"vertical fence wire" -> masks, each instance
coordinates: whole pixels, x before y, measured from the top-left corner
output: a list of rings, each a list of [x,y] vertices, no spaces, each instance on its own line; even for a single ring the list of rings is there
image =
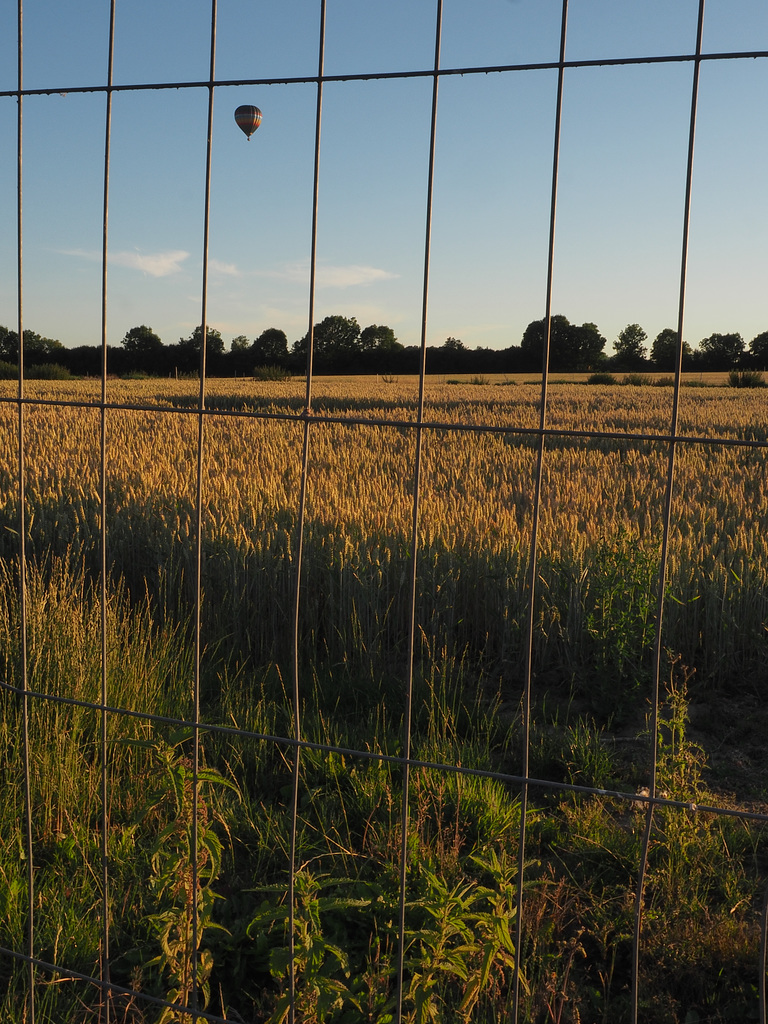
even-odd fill
[[[30,740],[30,719],[31,709],[28,670],[27,573],[26,533],[27,526],[26,507],[26,472],[23,299],[23,30],[23,0],[17,0],[17,200],[17,266],[18,380],[17,396],[18,466],[19,638],[19,682],[21,690],[22,744],[24,790],[25,840],[27,899],[26,939],[28,963],[28,990],[26,994],[26,1011],[29,1024],[35,1024],[36,1019],[34,954],[35,950],[35,869],[32,812]]]
[[[29,958],[28,972],[27,1013],[30,1024],[35,1024],[35,854],[32,826],[32,778],[30,752],[30,703],[27,613],[27,470],[24,368],[24,218],[23,190],[24,118],[24,1],[19,0],[16,10],[17,22],[17,98],[16,121],[16,319],[18,326],[18,406],[16,423],[18,432],[18,545],[19,683],[22,688],[22,743],[24,763],[25,851],[27,858],[27,954]]]
[[[766,888],[761,909],[760,931],[759,966],[758,997],[759,1001],[759,1024],[765,1024],[768,1020],[768,1014],[766,1004],[766,974],[768,970],[768,888]]]
[[[419,386],[415,434],[411,530],[410,537],[411,550],[410,563],[408,625],[408,653],[403,722],[402,728],[403,750],[399,887],[397,974],[396,981],[396,1024],[401,1024],[403,1016],[403,991],[406,932],[405,924],[408,856],[409,801],[412,720],[416,643],[417,584],[418,571],[419,530],[424,424],[427,331],[436,137],[443,6],[442,0],[437,0],[436,9],[429,148],[426,199],[420,349]]]
[[[695,60],[693,66],[681,251],[677,336],[677,350],[672,404],[662,527],[662,536],[656,598],[656,630],[654,643],[650,725],[650,751],[649,790],[635,898],[632,950],[632,977],[631,1008],[633,1024],[639,1024],[639,965],[645,884],[653,823],[657,778],[661,660],[663,648],[663,624],[676,463],[680,392],[682,374],[683,338],[688,260],[688,251],[696,121],[704,19],[705,0],[699,0],[697,23]]]
[[[309,281],[307,349],[304,417],[302,427],[302,446],[299,503],[296,522],[294,592],[292,615],[292,700],[294,747],[293,754],[289,849],[289,873],[287,890],[288,910],[289,991],[289,1024],[294,1024],[296,1017],[296,973],[295,968],[296,894],[295,890],[302,731],[301,714],[300,659],[300,624],[303,571],[304,537],[306,522],[310,444],[310,420],[313,384],[314,324],[316,285],[318,209],[326,19],[326,0],[320,0],[320,13],[313,168],[313,182],[310,251],[310,277]]]
[[[108,744],[108,666],[107,547],[107,378],[108,371],[107,312],[109,192],[114,54],[115,0],[111,0],[110,5],[104,153],[103,186],[101,291],[101,350],[102,366],[99,417],[100,440],[99,465],[100,545],[101,689],[100,731],[101,759],[100,797],[102,818],[101,829],[101,935],[100,980],[107,986],[110,978],[110,899],[108,858],[110,822],[108,804],[109,795],[108,784],[109,751]],[[102,988],[102,994],[105,1024],[110,1024],[111,994],[108,988]]]
[[[199,378],[197,421],[195,508],[194,661],[192,731],[192,813],[190,842],[192,899],[190,964],[192,977],[188,980],[193,1016],[198,1009],[198,991],[200,927],[199,920],[200,895],[199,890],[199,791],[202,646],[203,499],[205,464],[205,419],[207,359],[209,250],[213,121],[214,110],[217,9],[217,0],[211,0],[210,47],[207,114],[206,154],[204,190]],[[186,993],[181,1000],[186,1006]]]
[[[515,936],[515,955],[513,973],[513,1022],[519,1021],[521,972],[521,955],[523,935],[524,883],[530,764],[531,712],[535,611],[538,569],[538,547],[548,406],[549,363],[551,343],[553,282],[554,278],[555,240],[561,133],[568,12],[568,0],[562,0],[557,87],[554,129],[545,305],[546,332],[542,356],[542,376],[536,456],[527,590],[528,596],[528,616],[526,626],[525,657],[525,670],[522,713],[522,776],[518,849]]]

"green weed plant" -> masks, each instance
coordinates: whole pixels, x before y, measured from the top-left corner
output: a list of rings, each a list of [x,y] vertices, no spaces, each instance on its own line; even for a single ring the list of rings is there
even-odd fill
[[[214,787],[227,787],[236,792],[236,787],[216,770],[195,765],[182,748],[191,739],[191,729],[186,727],[172,733],[167,740],[133,740],[131,744],[146,748],[150,753],[159,787],[151,794],[137,817],[140,822],[151,816],[169,820],[159,831],[150,853],[151,872],[150,883],[157,909],[148,917],[160,943],[161,953],[146,963],[146,967],[158,966],[172,983],[165,996],[180,1009],[165,1008],[157,1024],[191,1024],[195,1016],[188,1009],[207,1008],[210,1002],[210,977],[213,967],[213,954],[202,944],[212,930],[226,930],[214,920],[213,911],[218,896],[213,887],[221,871],[222,848],[219,836],[212,826],[213,813],[209,796]]]

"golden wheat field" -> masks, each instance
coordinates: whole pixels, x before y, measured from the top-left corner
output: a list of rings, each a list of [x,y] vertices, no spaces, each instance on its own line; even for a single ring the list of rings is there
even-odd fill
[[[536,618],[540,664],[574,670],[618,629],[638,633],[637,644],[647,646],[652,620],[667,475],[673,388],[555,384],[549,389],[541,497]],[[517,665],[525,619],[541,389],[527,384],[426,382],[420,501],[417,622],[427,643]],[[400,654],[407,626],[418,381],[336,378],[315,381],[310,425],[302,619],[306,642],[333,659],[364,651],[367,657]],[[676,447],[664,641],[710,677],[725,680],[764,668],[768,617],[768,484],[767,479],[768,393],[721,387],[682,388],[677,435],[696,439]],[[205,622],[212,638],[223,630],[248,654],[261,658],[280,647],[291,607],[303,439],[304,382],[213,381],[207,383],[203,438],[202,537]],[[108,381],[106,416],[107,562],[133,593],[145,590],[167,602],[193,598],[199,385],[193,381]],[[100,383],[30,382],[23,420],[29,557],[67,554],[93,568],[99,559]],[[5,557],[14,555],[18,512],[19,418],[12,385],[5,384],[0,407],[0,483]]]

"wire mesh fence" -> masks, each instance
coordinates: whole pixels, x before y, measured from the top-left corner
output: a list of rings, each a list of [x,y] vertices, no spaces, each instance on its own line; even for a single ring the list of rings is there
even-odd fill
[[[767,59],[768,51],[704,52],[705,0],[698,2],[695,49],[675,54],[567,59],[568,0],[563,0],[556,60],[458,67],[442,61],[443,0],[435,2],[432,65],[406,70],[325,74],[327,0],[318,0],[317,71],[301,77],[217,78],[217,1],[211,0],[208,79],[114,83],[116,2],[111,2],[107,81],[66,88],[104,99],[100,306],[101,380],[37,385],[25,377],[22,162],[26,105],[58,88],[24,88],[23,11],[18,1],[18,84],[0,97],[16,104],[18,379],[0,398],[4,427],[3,697],[8,779],[3,819],[2,1001],[6,1020],[643,1020],[766,1019],[765,805],[759,734],[747,753],[750,717],[757,732],[766,664],[765,437],[761,393],[743,415],[710,391],[683,402],[683,343],[699,80],[703,64]],[[554,390],[550,373],[558,186],[569,72],[582,68],[672,64],[691,68],[674,373],[670,386],[617,402],[607,390],[596,400]],[[433,385],[426,372],[434,187],[439,168],[438,93],[447,83],[544,72],[555,76],[540,385]],[[314,373],[324,91],[419,78],[431,90],[424,180],[419,377],[344,384]],[[306,374],[302,382],[257,384],[212,378],[207,366],[215,108],[241,86],[313,89],[314,113]],[[194,215],[202,214],[199,372],[194,381],[122,382],[110,375],[108,279],[113,104],[120,94],[202,92],[194,125],[204,139],[204,176]],[[752,768],[713,789],[705,751],[691,733],[692,706],[712,717],[709,734]]]

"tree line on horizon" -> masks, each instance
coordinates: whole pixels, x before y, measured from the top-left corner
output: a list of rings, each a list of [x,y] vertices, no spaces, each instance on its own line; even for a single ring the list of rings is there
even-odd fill
[[[555,372],[673,370],[677,359],[678,333],[673,327],[662,330],[649,346],[647,333],[637,324],[628,324],[617,336],[612,357],[604,352],[606,341],[595,323],[573,324],[560,313],[551,317],[549,368]],[[373,324],[361,329],[356,319],[333,314],[315,325],[313,333],[313,370],[320,374],[378,373],[408,374],[420,371],[420,348],[401,344],[389,326]],[[228,351],[218,329],[206,327],[206,373],[212,376],[251,376],[261,368],[274,367],[285,372],[303,374],[307,367],[308,333],[290,345],[283,329],[268,328],[252,341],[242,334],[233,338]],[[500,349],[466,346],[461,340],[449,336],[442,345],[426,348],[427,373],[513,373],[541,371],[546,337],[546,318],[530,322],[519,344]],[[197,326],[190,336],[168,345],[146,324],[129,328],[118,346],[107,346],[108,372],[116,375],[135,374],[165,376],[199,372],[203,327]],[[768,330],[745,343],[740,333],[713,334],[701,340],[697,349],[683,342],[683,370],[726,371],[737,369],[768,369]],[[24,330],[25,368],[58,366],[77,376],[101,375],[102,346],[85,345],[68,348],[59,341]],[[18,333],[0,325],[0,376],[9,377],[18,375]]]

